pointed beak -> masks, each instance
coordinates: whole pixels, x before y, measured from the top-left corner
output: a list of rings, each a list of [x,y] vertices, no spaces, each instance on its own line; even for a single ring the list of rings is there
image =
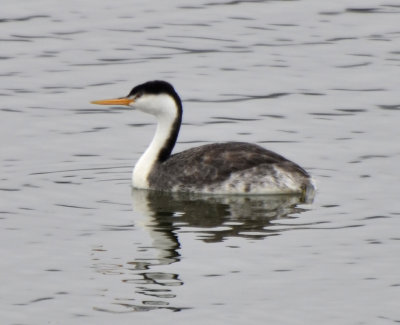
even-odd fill
[[[101,100],[91,101],[92,104],[105,105],[118,105],[129,106],[130,104],[130,103],[134,102],[134,99],[123,97],[125,98],[109,99]]]

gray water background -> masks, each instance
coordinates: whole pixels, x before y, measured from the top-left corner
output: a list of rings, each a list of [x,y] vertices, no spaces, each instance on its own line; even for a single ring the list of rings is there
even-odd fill
[[[173,324],[390,324],[400,322],[400,172],[399,126],[400,112],[400,2],[393,0],[325,1],[316,0],[270,1],[173,0],[169,1],[20,1],[3,0],[0,11],[0,280],[0,324]],[[233,140],[257,143],[282,154],[306,168],[316,180],[319,189],[313,203],[301,204],[292,198],[158,198],[142,192],[131,193],[130,180],[132,167],[151,139],[155,127],[153,118],[119,108],[90,106],[89,100],[125,96],[134,85],[154,78],[172,82],[184,101],[184,122],[175,152],[209,142]]]

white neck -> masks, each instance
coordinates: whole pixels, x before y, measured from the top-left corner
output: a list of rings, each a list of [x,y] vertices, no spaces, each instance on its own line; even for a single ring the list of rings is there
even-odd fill
[[[149,189],[148,177],[152,169],[157,162],[160,153],[167,143],[167,141],[170,137],[172,130],[173,125],[176,118],[177,113],[175,107],[173,110],[163,111],[156,115],[157,119],[157,126],[155,134],[150,144],[142,155],[137,162],[134,168],[132,178],[132,185],[136,188],[145,189]],[[175,111],[175,114],[170,113]],[[175,103],[172,104],[175,106]]]

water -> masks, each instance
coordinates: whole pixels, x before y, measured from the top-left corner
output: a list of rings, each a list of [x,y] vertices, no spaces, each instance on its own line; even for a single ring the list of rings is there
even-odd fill
[[[173,1],[154,3],[146,1],[81,2],[23,1],[3,1],[0,18],[0,115],[1,119],[0,252],[0,314],[1,324],[127,324],[132,322],[194,324],[267,324],[392,324],[400,321],[399,230],[399,122],[400,6],[396,0],[340,1]],[[300,203],[295,197],[242,198],[155,197],[148,193],[130,191],[131,168],[148,143],[154,130],[154,122],[150,117],[120,109],[89,105],[90,100],[126,95],[135,84],[158,78],[172,82],[184,100],[185,116],[176,151],[209,142],[231,140],[255,142],[291,158],[313,174],[319,189],[313,203]]]

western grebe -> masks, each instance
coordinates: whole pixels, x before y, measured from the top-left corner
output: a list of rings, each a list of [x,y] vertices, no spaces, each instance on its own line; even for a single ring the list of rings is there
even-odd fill
[[[93,101],[92,104],[109,105],[124,105],[155,116],[158,122],[155,134],[150,144],[136,164],[133,171],[132,180],[133,187],[141,189],[148,189],[177,192],[194,192],[224,194],[277,194],[302,193],[314,188],[311,177],[304,169],[280,155],[254,144],[239,142],[216,143],[208,144],[193,148],[171,155],[178,136],[182,119],[182,104],[180,98],[172,85],[164,81],[149,81],[133,88],[128,96],[122,98]]]

